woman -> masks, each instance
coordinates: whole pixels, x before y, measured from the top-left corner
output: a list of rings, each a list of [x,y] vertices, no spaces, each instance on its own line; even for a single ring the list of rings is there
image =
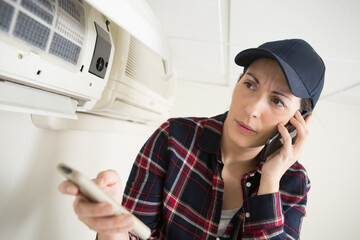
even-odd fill
[[[319,97],[323,86],[325,67],[321,59],[308,43],[299,38],[265,43],[257,48],[242,51],[236,57],[234,61],[245,69],[233,91],[232,102],[228,112],[212,118],[182,118],[170,119],[159,127],[144,145],[137,157],[130,175],[123,198],[119,177],[113,170],[100,173],[95,181],[151,228],[153,239],[298,239],[302,220],[305,210],[310,183],[305,170],[297,161],[301,154],[308,134],[308,124],[310,116],[304,119],[299,112],[311,111]],[[60,184],[60,192],[77,195],[74,205],[75,211],[83,222],[92,229],[98,232],[98,239],[129,239],[129,231],[133,228],[131,215],[112,216],[113,210],[107,203],[92,203],[80,194],[75,186],[68,182]],[[262,154],[266,141],[278,132],[282,135],[284,145],[265,159]],[[284,125],[289,122],[296,127],[297,135],[295,144]],[[131,239],[137,238],[130,234]]]

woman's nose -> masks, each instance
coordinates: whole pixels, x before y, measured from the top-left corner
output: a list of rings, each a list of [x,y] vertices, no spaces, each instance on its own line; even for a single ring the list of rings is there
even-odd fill
[[[260,97],[253,97],[255,98],[248,99],[248,101],[245,110],[249,117],[252,118],[258,118],[260,117],[262,112],[266,106],[265,105],[265,100]]]

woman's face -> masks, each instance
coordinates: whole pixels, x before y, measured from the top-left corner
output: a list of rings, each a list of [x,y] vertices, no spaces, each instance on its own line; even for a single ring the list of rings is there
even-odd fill
[[[238,146],[246,148],[253,147],[258,147],[264,145],[268,139],[277,133],[277,124],[280,123],[286,124],[299,108],[301,99],[292,94],[288,86],[284,75],[280,67],[276,61],[271,59],[262,58],[257,60],[251,64],[234,89],[230,109],[226,120],[227,128],[227,133],[232,141]]]

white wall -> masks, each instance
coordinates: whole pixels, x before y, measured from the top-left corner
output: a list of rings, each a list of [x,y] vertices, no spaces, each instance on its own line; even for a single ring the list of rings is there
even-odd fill
[[[119,172],[125,185],[134,157],[153,130],[153,127],[135,127],[131,124],[123,124],[114,120],[88,116],[80,119],[92,131],[80,131],[76,130],[56,131],[40,129],[34,126],[28,114],[6,112],[0,111],[0,190],[1,194],[0,201],[0,239],[23,240],[37,240],[94,239],[95,234],[78,221],[72,210],[73,197],[60,195],[57,190],[59,183],[64,179],[56,170],[56,165],[60,162],[65,162],[76,168],[81,169],[88,177],[93,178],[100,171],[112,168]]]
[[[360,108],[329,102],[320,102],[317,107],[311,128],[312,132],[303,157],[302,162],[306,167],[309,173],[312,184],[312,188],[309,195],[308,216],[305,218],[303,226],[303,240],[314,239],[358,239],[358,232],[360,209],[358,201],[360,197],[360,180],[359,171],[360,167],[359,154],[360,141],[359,137],[360,133]]]
[[[0,111],[0,239],[26,240],[39,240],[92,239],[95,234],[78,221],[72,210],[72,197],[60,195],[57,191],[57,186],[63,178],[54,170],[58,162],[66,162],[80,169],[91,178],[99,171],[110,168],[118,170],[125,182],[132,163],[139,149],[154,129],[153,127],[142,127],[126,124],[109,119],[82,116],[80,121],[84,122],[82,129],[88,128],[92,130],[66,130],[58,131],[41,129],[34,126],[29,115],[25,114],[5,112]],[[312,183],[312,189],[309,196],[308,215],[303,222],[302,240],[323,239],[353,239],[357,236],[358,216],[360,212],[357,202],[360,196],[358,168],[360,168],[357,153],[359,146],[360,124],[360,109],[321,100],[316,109],[311,126],[312,133],[301,161],[308,170]],[[171,116],[212,116],[226,111],[230,104],[232,88],[179,81],[177,95]]]

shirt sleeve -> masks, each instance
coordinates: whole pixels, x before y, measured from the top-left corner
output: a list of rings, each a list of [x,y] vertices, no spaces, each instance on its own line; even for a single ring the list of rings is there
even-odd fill
[[[160,227],[162,213],[163,189],[168,162],[168,158],[167,154],[168,144],[169,122],[165,122],[154,132],[141,149],[137,156],[130,173],[124,193],[122,204],[131,212],[148,226],[152,231],[151,239],[157,239],[160,232],[158,228]],[[130,234],[130,239],[138,239],[135,235]]]
[[[282,191],[275,193],[255,196],[245,199],[243,207],[243,218],[244,216],[242,239],[269,239],[273,240],[278,239],[299,239],[302,221],[306,213],[307,195],[310,188],[310,182],[307,177],[301,180],[302,184],[296,184],[299,190],[299,194],[291,194],[288,192]]]

